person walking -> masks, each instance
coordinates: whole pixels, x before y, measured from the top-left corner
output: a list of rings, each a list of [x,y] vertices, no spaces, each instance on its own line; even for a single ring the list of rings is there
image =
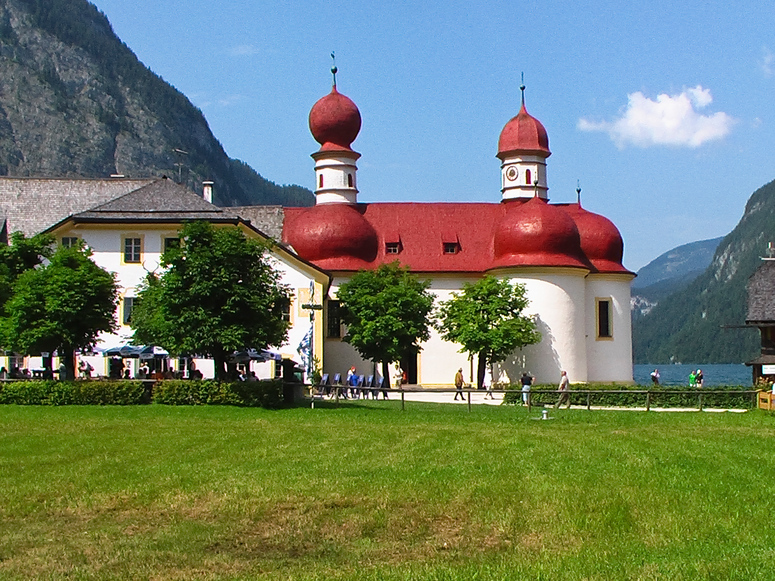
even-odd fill
[[[696,373],[695,379],[696,385],[699,388],[703,388],[704,384],[704,376],[701,369],[698,369]]]
[[[484,398],[494,399],[493,393],[492,376],[489,365],[485,367],[485,372],[483,380],[483,387],[486,391]]]
[[[520,379],[520,382],[522,386],[522,395],[523,405],[528,406],[529,404],[530,392],[531,388],[534,378],[527,372],[523,372],[523,373]]]
[[[563,404],[561,403],[567,402],[567,409],[571,408],[570,407],[569,390],[569,380],[566,371],[562,371],[561,378],[558,388],[559,393],[560,391],[560,396],[554,407],[556,410]]]
[[[655,385],[659,385],[660,383],[660,377],[661,377],[658,369],[655,369],[651,374],[651,379],[653,384]]]
[[[459,395],[461,400],[462,401],[466,400],[464,399],[462,390],[464,383],[464,379],[461,367],[459,369],[455,375],[454,381],[456,389],[457,390],[454,399],[456,402]]]

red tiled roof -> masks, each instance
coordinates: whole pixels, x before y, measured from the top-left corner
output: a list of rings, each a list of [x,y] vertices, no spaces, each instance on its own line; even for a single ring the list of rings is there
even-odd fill
[[[518,114],[505,125],[499,137],[498,152],[498,157],[502,159],[507,153],[522,152],[535,153],[547,157],[551,155],[549,148],[548,135],[542,123],[528,113],[523,102]]]
[[[514,266],[576,267],[596,270],[581,250],[579,233],[572,218],[562,207],[531,199],[527,202],[513,201],[502,203],[378,203],[351,205],[341,204],[324,204],[309,208],[286,208],[282,240],[291,245],[298,254],[321,268],[334,271],[354,271],[398,260],[415,272],[483,273],[493,269]],[[599,272],[629,272],[621,264],[621,259],[615,265],[599,261]],[[387,242],[395,242],[398,236],[401,242],[399,254],[386,254]],[[456,253],[445,253],[445,243],[454,242],[454,236],[458,244]],[[496,239],[506,231],[510,237],[507,244],[496,243]]]

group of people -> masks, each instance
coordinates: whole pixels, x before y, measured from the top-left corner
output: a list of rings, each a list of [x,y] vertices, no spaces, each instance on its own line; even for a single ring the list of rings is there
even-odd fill
[[[566,371],[562,371],[560,381],[558,386],[559,398],[554,407],[557,409],[564,403],[570,408],[570,382]],[[530,392],[535,378],[529,372],[525,371],[520,378],[523,405],[527,406],[530,405]],[[459,396],[461,401],[464,401],[464,395],[463,390],[465,383],[462,367],[455,373],[454,383],[456,390],[454,400],[457,401]],[[493,399],[491,377],[489,381],[486,373],[482,388],[486,389],[485,400],[488,396]]]
[[[701,369],[697,369],[696,371],[692,370],[689,376],[689,386],[697,388],[702,388],[704,385],[704,377],[703,373]],[[658,369],[654,369],[654,370],[650,375],[653,385],[660,385],[660,381],[661,377],[660,373]]]

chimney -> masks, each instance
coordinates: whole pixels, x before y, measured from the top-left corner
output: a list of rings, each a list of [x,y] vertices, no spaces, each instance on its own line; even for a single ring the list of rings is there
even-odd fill
[[[213,187],[214,181],[203,181],[203,197],[208,203],[213,203]]]

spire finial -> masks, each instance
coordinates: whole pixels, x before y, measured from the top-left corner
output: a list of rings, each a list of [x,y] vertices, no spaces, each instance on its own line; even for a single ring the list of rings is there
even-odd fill
[[[577,203],[580,207],[580,197],[581,193],[580,182],[581,181],[577,180],[577,186],[576,190],[577,196]]]
[[[333,86],[335,89],[336,85],[336,73],[338,72],[338,68],[336,67],[335,58],[335,53],[333,50],[330,56],[331,56],[333,65],[332,64],[331,72],[333,76]]]
[[[524,82],[524,72],[522,72],[521,75],[521,83],[520,87],[521,93],[521,102],[524,107],[525,99],[525,90],[526,88]]]

